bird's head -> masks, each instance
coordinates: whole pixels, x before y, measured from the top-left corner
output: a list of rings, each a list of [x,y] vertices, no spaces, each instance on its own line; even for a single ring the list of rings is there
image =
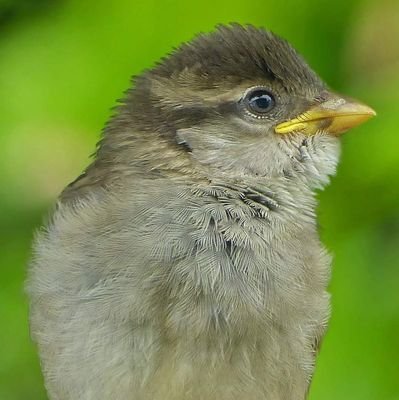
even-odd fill
[[[302,176],[314,186],[322,186],[335,170],[339,152],[339,135],[374,115],[374,111],[366,106],[331,92],[294,49],[284,40],[270,32],[252,27],[234,24],[227,26],[221,26],[211,34],[201,35],[176,50],[153,68],[137,78],[133,89],[129,91],[125,104],[121,108],[119,123],[111,124],[110,136],[122,127],[126,128],[123,138],[125,145],[129,140],[129,129],[139,131],[141,139],[135,133],[132,147],[144,147],[147,157],[162,160],[164,154],[170,162],[182,156],[194,168],[203,169],[208,174],[236,178],[271,176]]]

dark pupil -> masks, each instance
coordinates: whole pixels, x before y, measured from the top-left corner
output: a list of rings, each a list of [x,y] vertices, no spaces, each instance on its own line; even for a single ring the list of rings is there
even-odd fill
[[[266,95],[262,95],[262,96],[255,98],[254,101],[255,102],[257,107],[260,108],[264,108],[264,109],[269,107],[271,99],[270,100],[270,96]]]
[[[252,93],[250,98],[249,100],[249,104],[252,110],[258,112],[264,112],[268,111],[272,108],[274,101],[271,95],[268,93],[264,91],[259,91]]]

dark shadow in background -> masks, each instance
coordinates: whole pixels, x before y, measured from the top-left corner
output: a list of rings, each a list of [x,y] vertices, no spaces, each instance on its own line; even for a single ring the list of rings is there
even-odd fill
[[[27,19],[31,19],[33,17],[39,17],[62,5],[66,1],[64,0],[6,0],[4,4],[0,4],[0,34],[2,34],[13,25]]]

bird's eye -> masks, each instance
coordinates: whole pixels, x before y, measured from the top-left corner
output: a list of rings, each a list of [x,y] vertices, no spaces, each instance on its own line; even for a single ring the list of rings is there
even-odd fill
[[[275,105],[275,101],[274,97],[271,93],[264,89],[254,89],[247,93],[244,100],[249,111],[254,114],[261,115],[269,112]]]

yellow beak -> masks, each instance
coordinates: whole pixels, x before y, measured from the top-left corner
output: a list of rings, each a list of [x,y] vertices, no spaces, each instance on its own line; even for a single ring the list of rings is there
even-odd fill
[[[303,113],[288,121],[278,124],[275,128],[275,132],[279,134],[285,134],[295,132],[299,132],[310,135],[320,132],[324,132],[337,136],[358,125],[366,121],[376,115],[375,111],[369,107],[356,101],[333,95],[331,95],[327,100],[312,107]]]

